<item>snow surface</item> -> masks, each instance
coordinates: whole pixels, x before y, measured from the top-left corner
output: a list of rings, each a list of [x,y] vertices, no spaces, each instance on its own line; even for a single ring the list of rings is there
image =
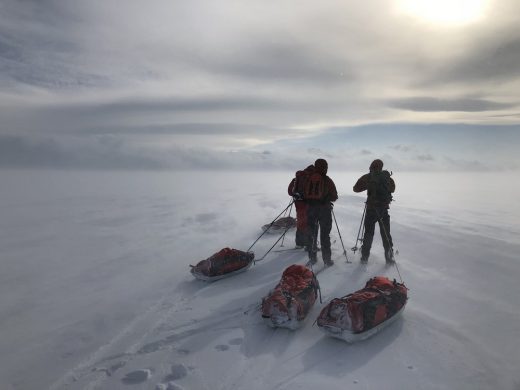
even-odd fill
[[[262,297],[277,283],[285,267],[307,261],[304,252],[273,252],[246,272],[211,284],[198,281],[189,273],[189,266],[227,246],[246,250],[261,232],[261,225],[270,222],[290,201],[285,191],[292,172],[196,172],[170,173],[122,172],[0,171],[0,389],[313,389],[520,389],[520,342],[520,185],[514,174],[470,173],[395,173],[397,189],[390,213],[399,269],[409,290],[409,303],[400,319],[370,339],[351,345],[323,335],[313,323],[326,301],[358,289],[374,274],[398,278],[396,268],[385,267],[380,237],[376,236],[368,267],[362,267],[349,250],[352,265],[345,262],[336,228],[332,233],[335,266],[319,274],[324,303],[315,305],[303,327],[295,331],[269,328],[263,324],[258,308]],[[365,196],[353,194],[350,188],[361,173],[334,172],[331,166],[330,176],[336,181],[340,196],[334,210],[346,248],[354,245]],[[274,242],[276,236],[266,235],[253,248],[258,259]],[[294,246],[294,233],[290,233],[283,246]]]

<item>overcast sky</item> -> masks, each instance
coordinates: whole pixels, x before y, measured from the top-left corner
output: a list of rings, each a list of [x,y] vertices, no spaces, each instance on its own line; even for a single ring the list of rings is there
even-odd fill
[[[90,0],[86,1],[0,0],[0,166],[86,167],[90,168],[291,167],[323,155],[356,169],[372,158],[384,156],[402,169],[518,169],[515,147],[520,146],[520,2],[516,0],[325,0],[321,1],[185,0],[143,1]]]

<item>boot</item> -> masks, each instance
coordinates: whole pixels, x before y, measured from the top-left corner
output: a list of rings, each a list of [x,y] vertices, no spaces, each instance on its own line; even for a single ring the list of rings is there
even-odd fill
[[[309,259],[307,263],[306,264],[307,266],[311,266],[316,264],[317,262],[317,257],[316,252],[309,251]]]
[[[329,260],[324,260],[324,263],[326,267],[330,267],[330,266],[334,265],[334,260],[333,262],[330,258]]]
[[[370,252],[363,251],[363,246],[361,249],[361,263],[366,264],[368,261],[368,257],[369,259]]]
[[[393,254],[393,250],[391,247],[389,250],[385,251],[385,259],[387,264],[394,264],[395,262],[394,256]]]

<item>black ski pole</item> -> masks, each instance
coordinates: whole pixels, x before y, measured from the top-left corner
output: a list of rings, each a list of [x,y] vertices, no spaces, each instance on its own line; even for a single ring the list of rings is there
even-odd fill
[[[276,245],[285,235],[289,229],[290,228],[286,228],[285,230],[272,246],[260,259],[254,261],[254,263],[255,263],[264,259],[271,251]]]
[[[295,201],[291,201],[289,205],[276,217],[264,231],[253,243],[248,249],[247,252],[249,252],[256,243],[271,227],[282,214],[285,213],[287,209],[291,207],[294,202]]]
[[[292,208],[292,203],[290,209],[289,207],[289,212],[288,216],[290,216]],[[287,210],[286,208],[283,214],[283,217],[287,216],[286,215]],[[292,202],[293,204],[294,202],[294,198]]]
[[[319,224],[319,219],[316,219],[312,232],[312,243],[311,250],[314,256],[317,256],[318,248],[318,235],[321,230],[321,228]]]
[[[367,206],[366,201],[365,203],[364,210],[362,216],[360,224],[356,241],[355,246],[350,249],[355,253],[359,249],[357,245],[358,245],[358,242],[362,242],[363,240],[364,229],[364,225],[363,223],[365,218]],[[363,233],[362,231],[363,228]]]
[[[377,209],[378,208],[374,208],[375,211],[380,225],[383,231],[388,244],[390,245],[391,241],[390,240],[383,222]],[[393,263],[395,266],[399,276],[401,283],[403,283],[403,281],[396,261],[394,256],[393,243],[390,247],[390,251],[392,258]]]
[[[292,210],[292,208],[294,201],[291,204],[290,209],[289,207],[289,211],[288,218],[290,218]],[[283,237],[280,247],[281,247],[285,246],[283,245],[284,241],[284,239]],[[285,238],[285,233],[284,236]]]
[[[342,245],[343,250],[343,254],[345,255],[347,264],[348,263],[352,263],[351,262],[348,258],[346,251],[339,228],[337,222],[334,211],[332,208],[332,214],[337,228],[339,237]]]

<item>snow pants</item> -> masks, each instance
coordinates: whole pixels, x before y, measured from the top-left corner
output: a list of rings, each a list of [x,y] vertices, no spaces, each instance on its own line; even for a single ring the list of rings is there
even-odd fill
[[[296,246],[307,247],[308,245],[308,235],[309,237],[308,229],[307,212],[308,206],[306,202],[302,201],[295,201],[296,215],[297,222],[295,242]]]
[[[364,231],[363,243],[361,249],[361,254],[363,259],[367,260],[370,254],[370,250],[372,245],[375,229],[375,224],[379,222],[379,227],[385,253],[385,259],[389,262],[392,258],[392,252],[393,244],[390,232],[390,217],[388,213],[388,209],[385,207],[374,207],[372,208],[367,208],[364,224]]]
[[[329,262],[331,259],[331,249],[330,234],[332,227],[332,215],[331,206],[328,202],[324,204],[320,203],[309,204],[307,213],[309,234],[309,242],[313,244],[308,247],[309,260],[312,262],[316,262],[317,258],[317,243],[318,229],[320,233],[320,237],[322,257],[324,262]]]

